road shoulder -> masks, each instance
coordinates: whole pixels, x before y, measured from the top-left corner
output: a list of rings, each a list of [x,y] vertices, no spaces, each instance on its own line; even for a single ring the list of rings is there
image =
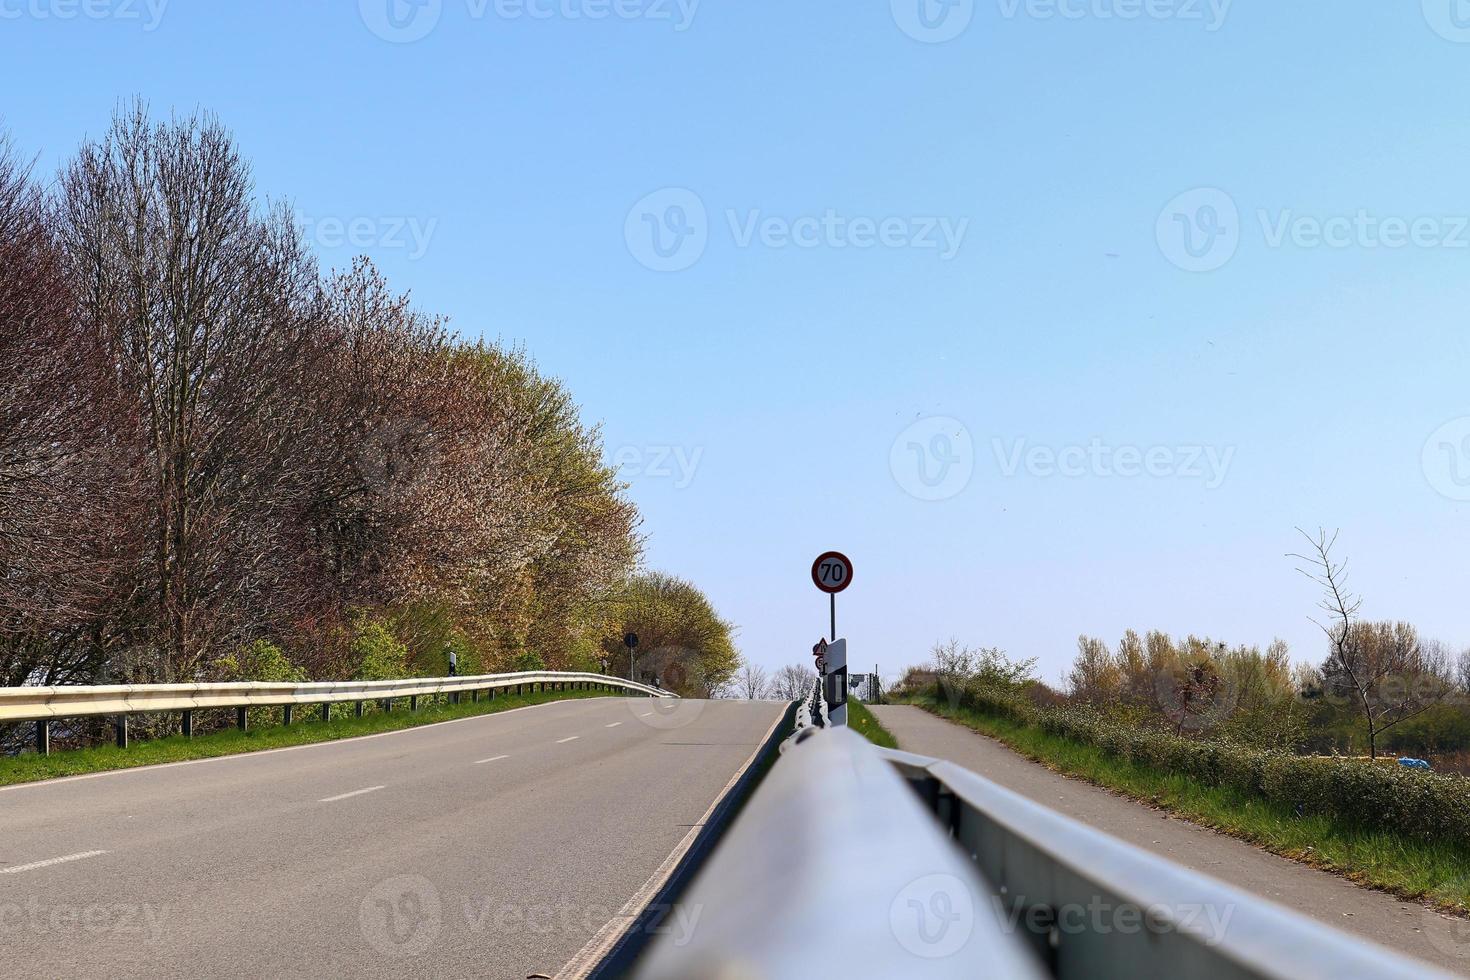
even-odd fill
[[[1470,961],[1446,953],[1429,942],[1424,932],[1430,918],[1444,918],[1420,905],[1354,885],[1345,879],[1278,856],[1077,779],[1058,774],[1018,754],[996,740],[910,705],[873,706],[875,717],[894,734],[903,750],[952,761],[1028,798],[1136,846],[1384,946],[1458,972],[1470,974]]]

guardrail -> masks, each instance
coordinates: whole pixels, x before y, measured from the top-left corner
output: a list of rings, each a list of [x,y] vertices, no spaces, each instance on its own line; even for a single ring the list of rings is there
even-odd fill
[[[814,684],[812,693],[802,701],[798,702],[794,718],[794,732],[778,747],[781,753],[786,752],[789,746],[797,744],[810,734],[826,725],[826,714],[821,682],[819,678]]]
[[[848,729],[811,729],[790,744],[679,905],[698,912],[698,927],[680,941],[658,937],[635,974],[645,980],[699,977],[837,975],[924,977],[1123,978],[1174,976],[1222,978],[1423,980],[1447,975],[1129,845],[1019,796],[951,763],[876,747]]]
[[[379,701],[390,711],[393,701],[407,699],[414,710],[420,697],[447,694],[455,704],[467,692],[477,701],[480,694],[513,688],[518,694],[525,690],[587,689],[598,687],[652,697],[676,697],[669,692],[625,679],[601,674],[545,671],[437,678],[415,678],[398,680],[291,683],[257,682],[0,688],[0,723],[36,721],[36,751],[49,754],[50,722],[55,719],[100,716],[116,717],[117,744],[126,747],[128,715],[150,713],[183,713],[183,734],[193,735],[193,711],[235,708],[237,728],[246,729],[249,707],[284,707],[284,724],[292,724],[295,706],[321,705],[321,720],[327,721],[331,704],[354,703],[359,717],[366,702]]]

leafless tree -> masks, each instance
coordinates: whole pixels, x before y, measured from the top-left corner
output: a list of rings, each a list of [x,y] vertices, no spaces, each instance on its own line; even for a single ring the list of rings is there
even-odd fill
[[[151,556],[144,584],[147,639],[166,653],[159,678],[191,677],[211,649],[247,630],[263,608],[289,613],[292,598],[283,592],[296,548],[283,536],[299,485],[291,420],[305,417],[292,402],[308,390],[314,367],[309,358],[323,347],[310,311],[317,273],[285,209],[261,216],[255,208],[249,171],[226,131],[209,116],[154,123],[141,103],[119,116],[103,140],[85,145],[60,179],[60,230],[79,288],[81,317],[105,336],[123,387],[136,402],[144,436],[144,482],[149,488],[150,510],[145,525]]]
[[[1316,537],[1298,529],[1311,546],[1307,553],[1290,555],[1302,563],[1299,570],[1322,589],[1321,607],[1327,620],[1317,623],[1329,639],[1330,652],[1321,672],[1330,694],[1335,687],[1357,708],[1366,728],[1370,757],[1376,758],[1379,739],[1385,732],[1443,702],[1453,692],[1449,666],[1443,647],[1423,645],[1412,627],[1404,623],[1363,623],[1357,618],[1363,602],[1348,586],[1347,563],[1332,556],[1339,535],[1319,529]]]
[[[46,205],[6,140],[0,137],[0,684],[77,682],[94,674],[108,639],[98,621],[112,598],[115,580],[128,561],[130,491],[127,468],[131,430],[98,337],[73,315],[72,276],[50,231]]]
[[[757,700],[766,696],[769,684],[767,671],[759,665],[746,661],[742,665],[735,678],[735,690],[737,694],[747,700]]]
[[[813,668],[800,664],[783,666],[770,679],[767,696],[776,700],[800,700],[811,694],[817,675]]]

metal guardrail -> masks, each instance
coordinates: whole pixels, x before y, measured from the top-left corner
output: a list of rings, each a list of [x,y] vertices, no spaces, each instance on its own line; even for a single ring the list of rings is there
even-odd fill
[[[364,702],[382,701],[389,710],[394,700],[408,699],[415,708],[419,697],[448,694],[454,701],[467,692],[477,700],[480,693],[508,689],[568,689],[598,686],[653,697],[676,697],[669,692],[617,677],[590,673],[541,671],[439,678],[415,678],[398,680],[291,683],[257,682],[0,688],[0,722],[37,721],[36,750],[49,752],[49,722],[54,719],[105,716],[118,718],[118,744],[127,744],[126,717],[133,714],[182,712],[185,735],[192,734],[192,712],[202,710],[235,708],[239,728],[245,728],[247,708],[284,706],[288,725],[295,706],[321,705],[323,721],[331,704],[356,703],[359,716]]]
[[[636,974],[641,978],[786,977],[841,974],[888,977],[1125,978],[1164,976],[1223,978],[1420,980],[1447,975],[1117,840],[996,785],[952,763],[875,747],[851,730],[813,729],[786,750],[680,904],[699,919],[691,933],[660,936]]]
[[[812,693],[804,700],[798,703],[794,719],[794,732],[780,746],[780,752],[784,753],[789,746],[797,744],[810,734],[826,725],[826,712],[821,683],[819,678],[814,684]]]

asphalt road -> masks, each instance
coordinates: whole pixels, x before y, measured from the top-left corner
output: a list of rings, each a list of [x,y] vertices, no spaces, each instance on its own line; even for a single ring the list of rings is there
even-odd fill
[[[1352,883],[1168,815],[1079,780],[1062,777],[1025,758],[995,740],[911,706],[875,706],[871,709],[906,751],[952,761],[1026,797],[1141,848],[1379,944],[1455,972],[1470,975],[1470,924]]]
[[[0,972],[52,977],[258,977],[312,974],[360,977],[554,977],[669,861],[751,757],[786,708],[778,703],[604,698],[561,702],[348,741],[25,785],[0,790]]]

